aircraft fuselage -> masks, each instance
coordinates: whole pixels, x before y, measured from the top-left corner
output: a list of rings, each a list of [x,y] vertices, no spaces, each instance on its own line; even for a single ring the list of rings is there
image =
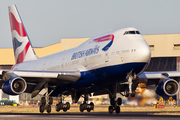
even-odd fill
[[[32,61],[20,63],[13,66],[13,70],[34,70],[47,71],[70,70],[78,70],[81,72],[81,76],[79,80],[72,84],[67,85],[62,88],[56,89],[62,91],[69,89],[70,90],[77,89],[90,88],[94,86],[102,84],[107,85],[114,84],[115,82],[119,82],[126,79],[127,73],[129,73],[132,69],[132,73],[137,75],[141,74],[146,67],[150,61],[151,56],[151,52],[149,46],[144,39],[140,33],[134,28],[123,28],[125,29],[120,29],[108,32],[91,38],[77,47],[72,49],[67,50],[48,56]],[[59,92],[55,90],[52,95]]]

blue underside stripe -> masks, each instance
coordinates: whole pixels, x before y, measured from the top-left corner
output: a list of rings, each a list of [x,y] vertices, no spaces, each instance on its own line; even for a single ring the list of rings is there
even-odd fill
[[[115,83],[118,82],[125,80],[126,77],[128,72],[130,72],[133,68],[133,72],[134,72],[137,74],[142,71],[147,63],[126,63],[128,64],[123,64],[111,66],[101,68],[88,71],[85,71],[81,72],[81,78],[77,81],[74,83],[70,85],[63,85],[63,88],[58,88],[52,93],[52,97],[53,95],[55,96],[62,92],[62,91],[81,90],[86,89],[90,91],[92,91],[96,90],[97,87],[102,89],[105,84],[109,84],[110,85]],[[93,85],[94,85],[92,88],[90,87]]]

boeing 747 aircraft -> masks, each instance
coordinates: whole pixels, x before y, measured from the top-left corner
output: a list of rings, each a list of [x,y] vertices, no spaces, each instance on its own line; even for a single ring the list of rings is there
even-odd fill
[[[7,7],[9,8],[9,14],[12,38],[14,52],[16,63],[11,70],[0,70],[1,80],[0,82],[4,93],[11,95],[18,95],[24,93],[31,93],[31,97],[33,98],[43,90],[46,90],[41,99],[40,112],[43,113],[45,109],[49,114],[51,111],[51,106],[53,102],[53,97],[59,97],[61,98],[60,102],[56,105],[56,112],[61,110],[66,111],[70,109],[70,105],[69,102],[63,104],[63,96],[71,95],[73,103],[77,103],[80,97],[84,96],[84,101],[80,106],[80,110],[82,113],[85,109],[89,112],[94,109],[93,101],[88,105],[88,97],[92,92],[95,95],[109,94],[110,100],[109,113],[114,113],[112,112],[120,113],[120,106],[122,103],[122,98],[116,98],[116,92],[128,97],[128,96],[135,97],[135,90],[139,82],[139,79],[146,79],[148,85],[156,84],[156,93],[161,96],[175,96],[179,90],[178,77],[180,76],[180,72],[144,72],[150,61],[151,57],[151,52],[149,46],[144,39],[138,30],[132,27],[120,29],[101,34],[91,38],[75,48],[63,51],[55,54],[40,58],[36,55],[31,44],[28,36],[19,14],[15,5]]]

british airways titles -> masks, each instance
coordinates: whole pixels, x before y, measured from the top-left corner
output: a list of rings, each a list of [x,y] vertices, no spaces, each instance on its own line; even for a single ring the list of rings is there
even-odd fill
[[[77,52],[73,53],[72,58],[71,56],[71,60],[77,59],[83,57],[88,56],[93,54],[97,54],[99,51],[99,47],[101,47],[97,45],[93,48],[89,48],[91,49],[84,50]]]

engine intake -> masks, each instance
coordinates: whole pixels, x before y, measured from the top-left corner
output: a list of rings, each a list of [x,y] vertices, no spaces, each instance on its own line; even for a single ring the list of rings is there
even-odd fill
[[[179,90],[179,85],[177,81],[173,79],[167,79],[163,81],[158,85],[157,86],[155,91],[157,92],[155,93],[161,96],[166,97],[173,96],[177,94]]]
[[[11,95],[17,95],[21,94],[25,91],[27,87],[27,83],[26,82],[23,78],[19,77],[13,77],[15,78],[10,78],[12,79],[8,80],[2,85],[2,89],[4,93]]]

